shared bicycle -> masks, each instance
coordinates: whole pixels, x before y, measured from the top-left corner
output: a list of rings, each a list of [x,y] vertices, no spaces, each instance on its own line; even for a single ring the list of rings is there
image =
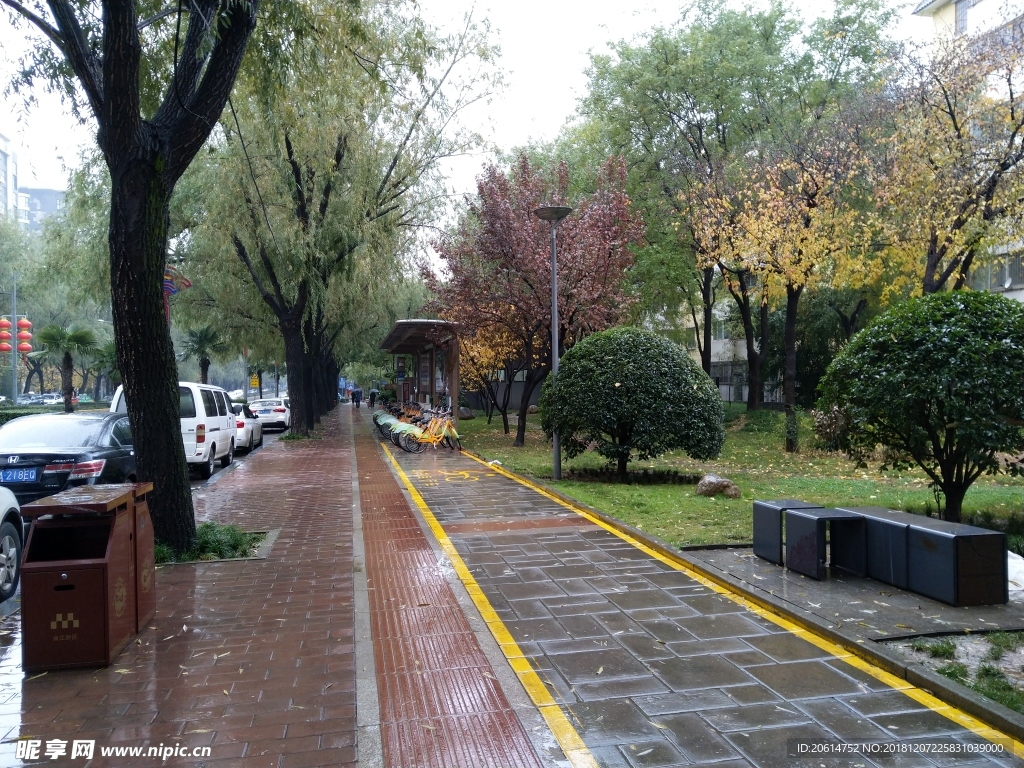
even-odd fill
[[[374,423],[383,437],[391,440],[393,444],[408,452],[420,453],[429,445],[435,449],[442,445],[456,451],[462,451],[460,438],[451,418],[451,411],[425,409],[419,403],[407,403],[376,411],[373,416]]]

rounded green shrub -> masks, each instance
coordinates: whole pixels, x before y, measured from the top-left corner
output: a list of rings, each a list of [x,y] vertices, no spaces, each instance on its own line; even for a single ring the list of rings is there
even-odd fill
[[[568,350],[560,360],[560,372],[545,382],[540,402],[542,426],[548,435],[558,432],[563,452],[571,459],[593,446],[597,453],[617,465],[620,480],[627,479],[627,465],[631,458],[648,459],[679,448],[700,461],[718,457],[724,440],[723,405],[716,385],[679,345],[653,332],[625,326],[592,334]]]
[[[833,361],[820,385],[819,408],[837,407],[844,415],[847,430],[845,436],[850,451],[864,459],[879,445],[887,447],[888,465],[898,468],[915,464],[925,471],[946,498],[945,519],[960,521],[965,492],[980,475],[1002,472],[1020,473],[1017,459],[1024,449],[1024,305],[996,294],[961,291],[927,295],[894,308],[852,339]]]

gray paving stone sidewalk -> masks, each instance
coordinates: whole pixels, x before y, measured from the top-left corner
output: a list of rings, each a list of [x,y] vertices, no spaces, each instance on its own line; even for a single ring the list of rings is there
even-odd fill
[[[765,619],[561,505],[471,459],[444,450],[412,455],[395,450],[396,458],[441,525],[520,648],[602,766],[628,768],[692,765],[741,766],[836,765],[869,766],[1024,765],[1008,755],[911,752],[915,745],[946,745],[945,749],[988,742],[966,728],[772,622]],[[893,753],[807,759],[788,757],[789,739],[880,742]]]

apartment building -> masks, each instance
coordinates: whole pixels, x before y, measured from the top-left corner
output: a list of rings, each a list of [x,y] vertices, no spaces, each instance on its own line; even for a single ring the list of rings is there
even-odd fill
[[[24,223],[27,223],[27,201],[23,209],[19,195],[18,172],[18,155],[12,151],[10,139],[0,133],[0,216],[14,216]]]
[[[975,35],[990,31],[1021,16],[1024,11],[1024,2],[1017,0],[922,0],[914,10],[915,15],[932,18],[936,36],[961,35]]]
[[[19,192],[23,205],[19,212],[22,217],[23,225],[30,232],[37,233],[41,231],[43,220],[63,210],[66,192],[61,190],[31,187],[20,187]]]

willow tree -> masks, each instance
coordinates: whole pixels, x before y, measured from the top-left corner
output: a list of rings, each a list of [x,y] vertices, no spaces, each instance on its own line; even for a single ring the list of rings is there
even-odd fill
[[[168,206],[176,184],[209,136],[229,96],[255,25],[260,0],[197,0],[168,9],[164,3],[111,0],[96,2],[0,0],[17,20],[30,23],[41,36],[23,64],[22,87],[42,80],[71,100],[77,114],[90,113],[98,125],[97,140],[110,173],[111,187],[108,239],[114,328],[132,428],[137,440],[136,457],[140,478],[155,482],[154,523],[157,537],[177,550],[187,549],[195,539],[195,523],[179,421],[176,364],[163,306],[162,280],[167,248]]]
[[[469,20],[458,33],[444,37],[416,17],[413,3],[374,2],[347,4],[319,3],[320,24],[315,33],[297,42],[293,52],[298,64],[287,71],[264,72],[242,77],[233,113],[222,124],[224,138],[210,159],[203,187],[213,190],[207,211],[194,229],[197,271],[238,270],[274,318],[284,344],[296,433],[310,430],[328,392],[316,372],[334,367],[330,348],[343,331],[358,331],[368,311],[345,285],[358,286],[359,297],[381,298],[391,281],[408,269],[404,260],[414,242],[415,230],[429,222],[443,196],[439,175],[440,161],[475,146],[476,138],[454,132],[453,124],[462,109],[487,94],[488,31]],[[355,276],[372,273],[373,279],[357,281]]]

